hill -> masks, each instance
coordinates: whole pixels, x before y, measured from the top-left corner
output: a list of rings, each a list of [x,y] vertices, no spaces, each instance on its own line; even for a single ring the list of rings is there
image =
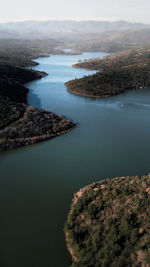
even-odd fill
[[[104,52],[116,52],[137,48],[144,46],[149,45],[150,41],[150,28],[145,28],[147,29],[118,30],[102,32],[101,34],[100,32],[94,33],[84,33],[80,35],[75,34],[73,35],[70,34],[61,36],[61,40],[63,41],[64,45],[64,47],[68,48],[72,48],[74,51],[83,52],[90,52],[88,51],[97,52],[97,51]]]
[[[0,29],[1,37],[5,37],[9,38],[13,36],[17,38],[22,38],[20,37],[27,38],[31,38],[33,39],[41,37],[57,36],[57,34],[80,34],[95,33],[99,33],[111,31],[121,31],[130,30],[145,29],[150,28],[149,24],[136,23],[132,23],[128,22],[122,20],[113,22],[105,21],[84,21],[62,20],[48,20],[46,21],[28,21],[16,22],[0,23]]]
[[[66,119],[61,116],[45,110],[40,110],[36,108],[26,105],[22,103],[14,103],[9,99],[0,95],[0,112],[1,110],[0,117],[0,151],[10,150],[16,148],[32,144],[53,138],[69,131],[76,126],[74,123]]]
[[[23,84],[32,80],[39,79],[47,75],[45,72],[34,71],[23,67],[29,64],[32,65],[36,65],[36,62],[32,62],[32,57],[35,56],[42,55],[43,52],[47,55],[48,52],[44,46],[42,51],[36,47],[33,50],[33,42],[25,41],[21,41],[17,43],[16,41],[12,40],[12,42],[8,42],[4,41],[0,45],[0,151],[8,150],[35,143],[52,138],[59,135],[69,131],[75,126],[75,124],[59,115],[57,115],[49,111],[41,110],[27,105],[27,96],[28,90]],[[49,45],[49,50],[52,49]]]
[[[73,264],[70,266],[90,267],[109,266],[113,267],[134,266],[150,266],[150,185],[150,176],[137,177],[119,177],[121,178],[108,179],[94,183],[79,190],[74,196],[69,214],[65,226],[65,232],[67,245],[73,260]]]
[[[102,59],[92,59],[86,62],[82,62],[72,66],[79,68],[94,69],[99,71],[95,74],[90,76],[86,76],[83,78],[70,81],[65,84],[69,92],[76,94],[88,96],[93,97],[106,97],[118,94],[125,91],[134,89],[147,87],[150,86],[150,47],[141,47],[143,48],[135,49],[114,54],[113,54]]]
[[[44,46],[50,46],[54,45],[56,49],[71,48],[75,52],[79,53],[85,51],[100,51],[113,52],[126,50],[149,44],[150,42],[150,24],[132,23],[124,21],[109,22],[107,21],[76,21],[68,20],[64,21],[52,20],[50,21],[30,21],[18,22],[0,23],[0,39],[6,40],[15,39],[21,42],[22,39],[30,40],[30,42],[34,42],[34,48],[39,47],[42,52]]]

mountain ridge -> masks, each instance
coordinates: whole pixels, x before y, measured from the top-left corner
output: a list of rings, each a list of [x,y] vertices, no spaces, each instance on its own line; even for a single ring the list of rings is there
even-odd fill
[[[15,37],[20,37],[24,35],[22,34],[27,34],[31,36],[34,33],[37,37],[40,32],[41,36],[48,36],[49,34],[67,32],[80,34],[87,33],[100,33],[108,31],[113,31],[126,30],[141,29],[150,28],[150,24],[137,23],[122,21],[124,20],[110,22],[112,21],[95,21],[89,20],[85,21],[63,20],[48,20],[44,21],[34,20],[27,20],[29,21],[12,22],[0,23],[0,29],[1,33],[3,31],[9,35],[13,35]]]

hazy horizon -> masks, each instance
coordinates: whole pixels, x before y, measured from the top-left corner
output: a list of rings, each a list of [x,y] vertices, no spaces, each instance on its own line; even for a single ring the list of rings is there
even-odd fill
[[[6,21],[0,21],[0,24],[18,23],[29,22],[40,22],[57,21],[64,21],[81,22],[90,22],[88,21],[95,22],[109,22],[111,23],[120,22],[122,21],[123,22],[135,24],[137,23],[150,25],[150,21],[149,23],[146,23],[138,21],[131,21],[122,19],[114,20],[104,20],[88,19],[25,19],[23,20]]]
[[[150,24],[150,18],[149,14],[150,6],[150,2],[147,0],[128,0],[124,2],[123,0],[85,0],[64,0],[66,1],[58,0],[53,1],[51,0],[43,0],[42,2],[38,2],[34,0],[30,0],[22,1],[17,0],[9,1],[11,0],[6,0],[1,4],[0,15],[0,23],[15,22],[30,21],[28,20],[36,21],[59,20],[66,20],[85,21],[89,20],[96,21],[114,21],[123,20],[134,23],[135,22]]]

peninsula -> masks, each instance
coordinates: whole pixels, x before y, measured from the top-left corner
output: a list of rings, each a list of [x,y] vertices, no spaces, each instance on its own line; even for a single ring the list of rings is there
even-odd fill
[[[43,47],[43,50],[33,49],[29,45],[30,41],[22,42],[19,46],[16,41],[12,41],[12,44],[6,44],[8,49],[6,54],[4,46],[0,47],[0,151],[8,150],[35,143],[52,138],[59,135],[67,132],[71,130],[76,124],[59,115],[57,115],[49,111],[41,110],[27,105],[27,96],[28,90],[23,84],[32,80],[39,79],[47,75],[45,72],[41,72],[23,68],[29,64],[34,65],[38,63],[32,61],[32,58],[45,55],[48,55],[48,53],[52,48],[47,49]]]
[[[96,70],[99,71],[95,74],[83,77],[83,78],[72,80],[65,83],[68,91],[72,93],[84,96],[95,97],[107,97],[115,95],[126,91],[140,88],[144,88],[150,86],[150,47],[143,47],[141,48],[135,49],[117,53],[107,56],[102,59],[93,59],[73,65],[73,67],[80,68],[84,68],[92,70]]]
[[[76,194],[75,192],[72,202],[70,212],[69,212],[65,227],[65,233],[68,249],[72,257],[73,263],[71,266],[84,266],[88,267],[111,266],[150,266],[150,185],[150,175],[146,176],[140,177],[120,177],[109,179],[99,181],[80,189]]]

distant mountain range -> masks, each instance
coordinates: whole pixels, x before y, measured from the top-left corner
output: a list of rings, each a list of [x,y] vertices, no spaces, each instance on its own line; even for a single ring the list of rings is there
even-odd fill
[[[150,29],[150,25],[146,24],[138,23],[132,23],[124,21],[123,20],[114,22],[102,21],[78,21],[66,20],[62,21],[56,20],[50,20],[48,21],[32,21],[16,22],[0,23],[0,38],[34,38],[32,39],[39,38],[44,38],[42,37],[48,38],[49,36],[54,37],[65,35],[70,35],[95,34],[101,34],[105,32],[128,31],[146,29]]]
[[[67,20],[63,21],[55,20],[51,20],[47,21],[30,21],[18,22],[0,23],[0,45],[5,41],[7,46],[8,38],[10,43],[13,39],[18,41],[16,42],[26,42],[27,40],[31,42],[34,51],[34,46],[38,47],[40,51],[42,46],[48,47],[52,47],[58,51],[58,50],[62,51],[62,49],[67,48],[71,48],[73,53],[79,53],[85,51],[97,51],[116,52],[131,49],[150,44],[150,24],[134,23],[127,22],[122,20],[114,22],[102,21],[77,21]]]

